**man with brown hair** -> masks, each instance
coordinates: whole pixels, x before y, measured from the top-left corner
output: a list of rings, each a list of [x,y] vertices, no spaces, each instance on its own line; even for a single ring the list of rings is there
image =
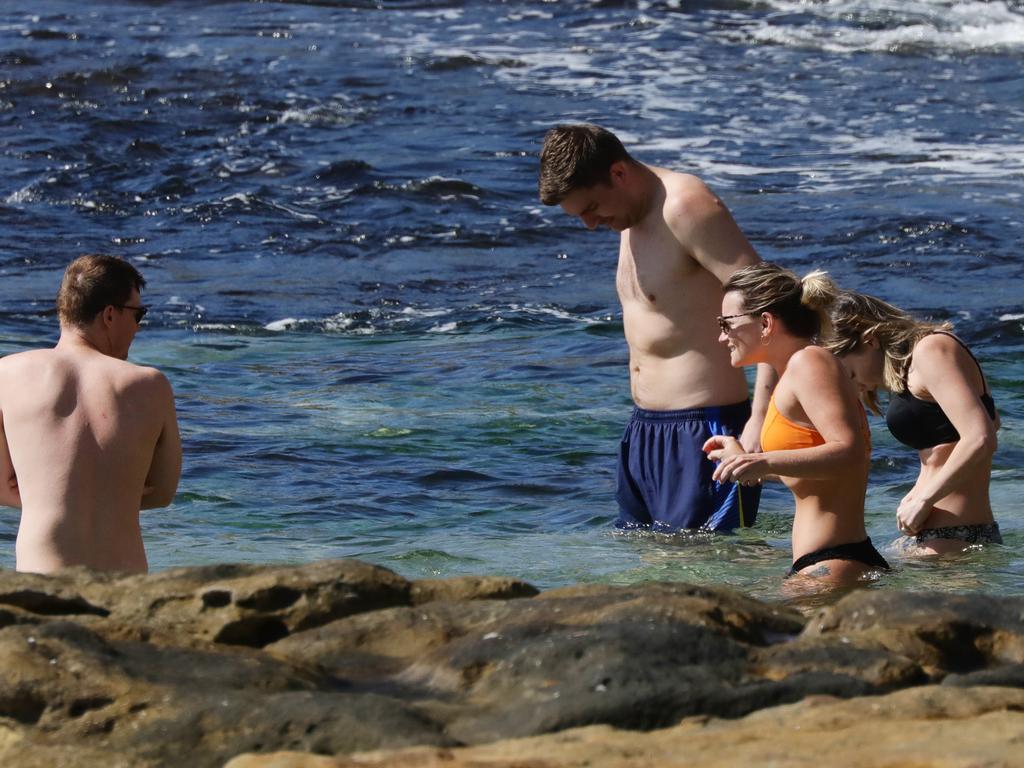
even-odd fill
[[[620,527],[651,527],[669,530],[696,528],[726,530],[754,523],[760,488],[718,484],[712,478],[714,466],[701,450],[706,439],[715,434],[737,435],[746,449],[755,451],[774,376],[763,365],[757,374],[752,409],[744,373],[730,365],[727,349],[719,341],[722,286],[736,269],[761,261],[721,200],[697,177],[647,165],[633,159],[614,134],[596,125],[559,125],[546,133],[540,159],[540,200],[546,205],[557,205],[592,229],[604,224],[621,234],[616,282],[629,354],[631,393],[636,407],[620,444],[617,493]]]
[[[181,448],[172,389],[163,373],[125,361],[146,309],[139,294],[146,282],[130,263],[110,256],[90,255],[75,259],[66,269],[57,299],[61,335],[55,348],[16,353],[0,360],[0,504],[22,509],[16,549],[18,571],[48,573],[77,564],[100,570],[145,572],[148,566],[139,523],[139,510],[169,505],[173,499],[181,471]]]

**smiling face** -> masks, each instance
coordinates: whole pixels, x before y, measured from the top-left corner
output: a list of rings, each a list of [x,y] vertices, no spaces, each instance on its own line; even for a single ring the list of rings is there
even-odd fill
[[[730,291],[723,296],[719,341],[728,347],[730,355],[730,362],[733,367],[740,367],[761,362],[759,353],[762,348],[761,337],[763,326],[759,315],[753,315],[746,313],[742,296],[738,291]]]
[[[861,393],[874,391],[883,385],[884,377],[884,354],[875,341],[861,341],[852,351],[839,356],[841,361]]]

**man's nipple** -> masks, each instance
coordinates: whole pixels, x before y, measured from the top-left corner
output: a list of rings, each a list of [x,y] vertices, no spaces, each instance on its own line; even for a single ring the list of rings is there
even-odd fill
[[[652,303],[656,302],[656,298],[655,294],[651,293],[647,295],[648,300]]]

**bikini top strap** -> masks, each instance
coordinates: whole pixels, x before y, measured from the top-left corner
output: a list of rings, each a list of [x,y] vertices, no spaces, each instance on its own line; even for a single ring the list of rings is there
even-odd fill
[[[948,331],[936,330],[931,333],[946,335],[952,338],[959,343],[975,363],[982,378],[983,384],[983,394],[990,394],[987,385],[987,380],[979,362],[969,347],[958,337],[954,334]]]

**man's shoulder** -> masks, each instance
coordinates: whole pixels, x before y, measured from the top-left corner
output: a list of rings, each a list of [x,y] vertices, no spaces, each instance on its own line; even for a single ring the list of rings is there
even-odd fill
[[[74,367],[74,375],[90,386],[109,386],[124,396],[134,392],[147,397],[155,396],[162,390],[170,390],[170,385],[166,376],[156,368],[141,365],[106,355],[96,355],[84,360],[78,359]]]
[[[674,229],[685,233],[717,220],[724,210],[724,205],[714,192],[699,178],[692,175],[673,172],[671,176],[664,179],[666,193],[662,208],[663,219]]]
[[[704,181],[696,175],[682,172],[661,169],[659,175],[666,190],[666,202],[684,202],[699,201],[707,199],[715,199],[715,195]]]
[[[136,364],[128,361],[112,358],[111,363],[118,376],[144,386],[160,387],[169,386],[169,380],[158,368]]]
[[[0,366],[4,366],[37,359],[42,359],[48,357],[52,357],[56,354],[56,350],[52,347],[48,348],[44,348],[25,350],[0,356]]]
[[[29,350],[13,353],[0,357],[0,376],[18,375],[27,369],[56,360],[56,353],[53,348]]]

